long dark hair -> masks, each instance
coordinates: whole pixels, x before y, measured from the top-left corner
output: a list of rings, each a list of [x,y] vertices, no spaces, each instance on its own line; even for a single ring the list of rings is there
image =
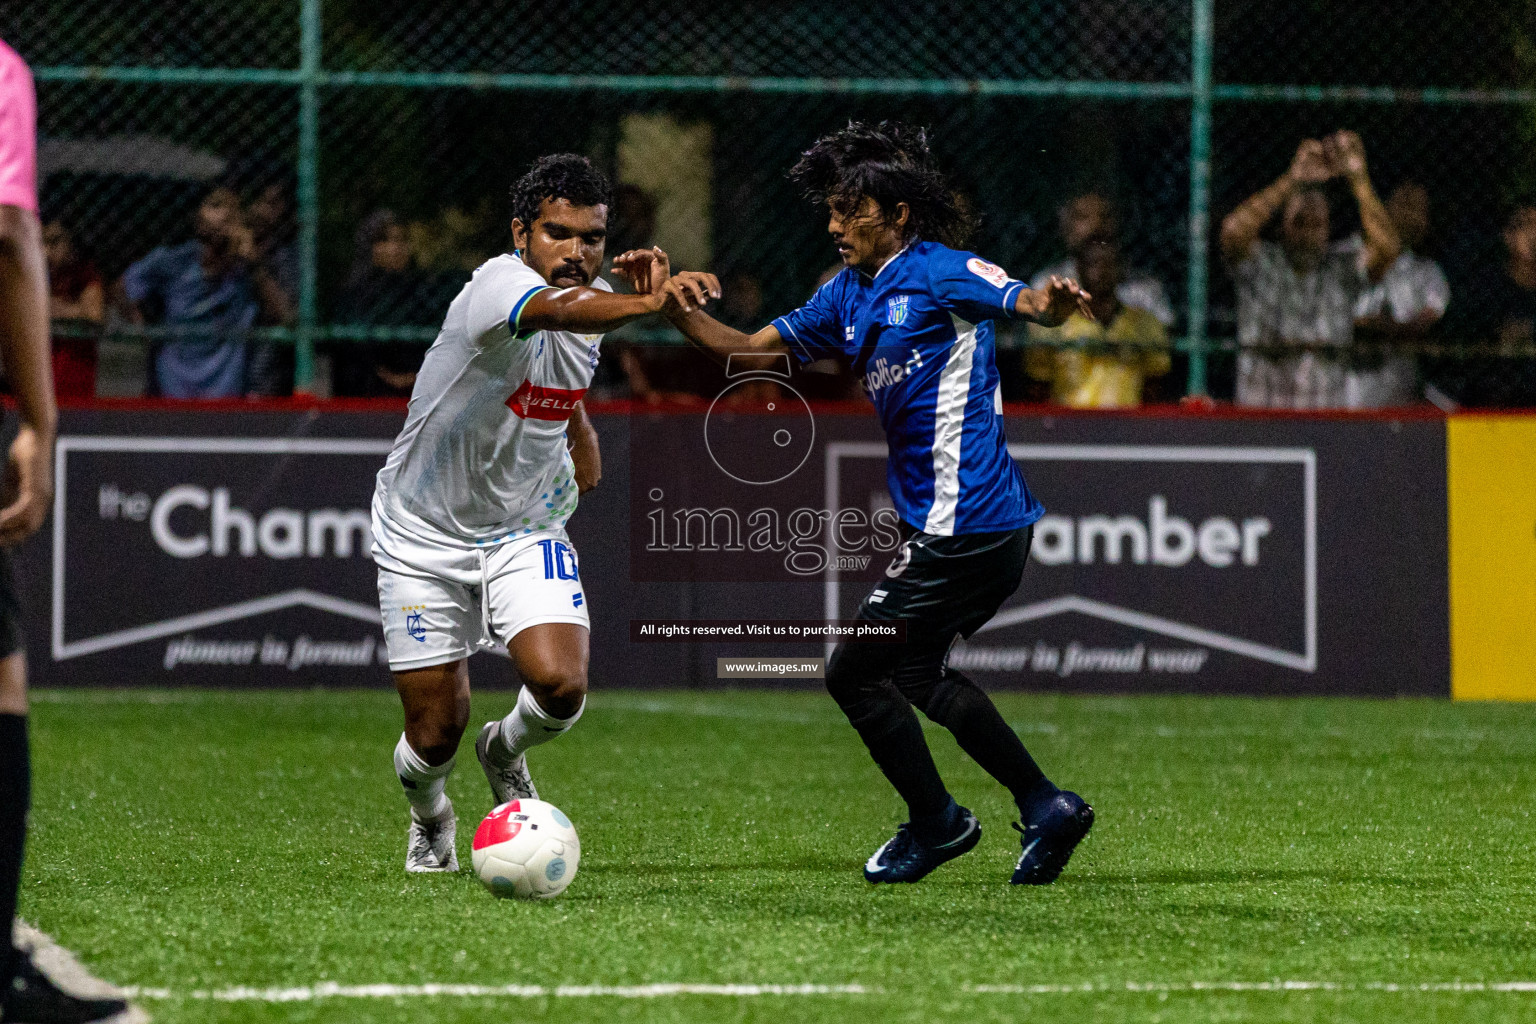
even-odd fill
[[[888,120],[872,125],[856,121],[817,140],[789,171],[789,178],[807,198],[818,204],[827,203],[840,214],[851,214],[866,197],[874,200],[887,219],[896,217],[898,203],[907,203],[910,213],[906,231],[907,240],[926,239],[956,247],[963,246],[975,224],[931,154],[926,129]]]

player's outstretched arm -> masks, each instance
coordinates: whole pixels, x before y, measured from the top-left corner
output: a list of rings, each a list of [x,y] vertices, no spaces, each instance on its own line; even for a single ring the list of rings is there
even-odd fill
[[[1014,310],[1017,315],[1047,327],[1058,326],[1075,312],[1080,313],[1089,320],[1095,319],[1089,304],[1092,297],[1075,280],[1052,275],[1046,287],[1039,289],[1020,289],[1014,304]]]
[[[785,347],[777,328],[770,325],[750,335],[721,323],[702,311],[697,310],[690,312],[681,312],[668,316],[669,321],[690,340],[703,347],[723,355],[746,353],[767,353],[781,350]]]
[[[18,406],[22,426],[10,447],[7,486],[10,503],[0,510],[0,546],[15,544],[40,528],[47,514],[53,491],[52,454],[57,419],[53,388],[47,322],[47,274],[38,219],[34,213],[16,206],[0,204],[0,351]]]
[[[783,348],[783,341],[777,329],[771,325],[751,335],[722,324],[702,311],[702,302],[690,308],[679,305],[666,311],[667,318],[679,331],[696,344],[720,354],[772,352]],[[614,260],[614,271],[639,293],[651,293],[657,282],[695,280],[717,299],[720,294],[719,285],[714,275],[685,272],[672,277],[666,254],[658,248],[627,251]]]
[[[719,297],[719,287],[712,275],[682,274],[661,279],[657,287],[642,294],[624,295],[585,286],[540,291],[527,301],[516,323],[520,331],[560,330],[583,334],[606,333],[634,320],[653,314],[672,315],[700,310],[710,299]]]

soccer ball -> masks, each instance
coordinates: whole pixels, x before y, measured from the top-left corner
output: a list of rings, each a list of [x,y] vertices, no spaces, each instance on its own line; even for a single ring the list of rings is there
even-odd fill
[[[552,805],[539,799],[512,800],[495,808],[482,821],[474,834],[472,860],[475,872],[483,884],[498,898],[549,899],[557,896],[566,889],[576,874],[580,857],[580,841],[569,817]]]

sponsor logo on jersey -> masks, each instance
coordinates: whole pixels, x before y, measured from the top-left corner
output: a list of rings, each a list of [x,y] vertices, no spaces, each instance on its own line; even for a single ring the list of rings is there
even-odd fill
[[[862,382],[867,393],[871,394],[885,387],[899,383],[912,375],[915,371],[924,365],[917,348],[911,350],[911,358],[903,363],[892,364],[886,357],[878,357],[865,375]]]
[[[888,301],[888,324],[892,326],[899,326],[905,321],[909,307],[910,299],[909,295],[892,296]]]
[[[967,261],[967,269],[977,276],[1000,288],[1006,287],[1010,279],[1007,273],[1000,267],[993,263],[974,257]]]
[[[525,380],[507,400],[506,405],[520,418],[550,421],[565,421],[569,419],[577,402],[583,398],[587,389],[566,389],[541,386]]]

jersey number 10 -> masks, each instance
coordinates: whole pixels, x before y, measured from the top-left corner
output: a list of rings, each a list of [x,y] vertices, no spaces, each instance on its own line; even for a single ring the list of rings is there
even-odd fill
[[[576,580],[580,578],[575,552],[569,545],[561,541],[547,539],[538,541],[538,546],[542,549],[545,579]]]

